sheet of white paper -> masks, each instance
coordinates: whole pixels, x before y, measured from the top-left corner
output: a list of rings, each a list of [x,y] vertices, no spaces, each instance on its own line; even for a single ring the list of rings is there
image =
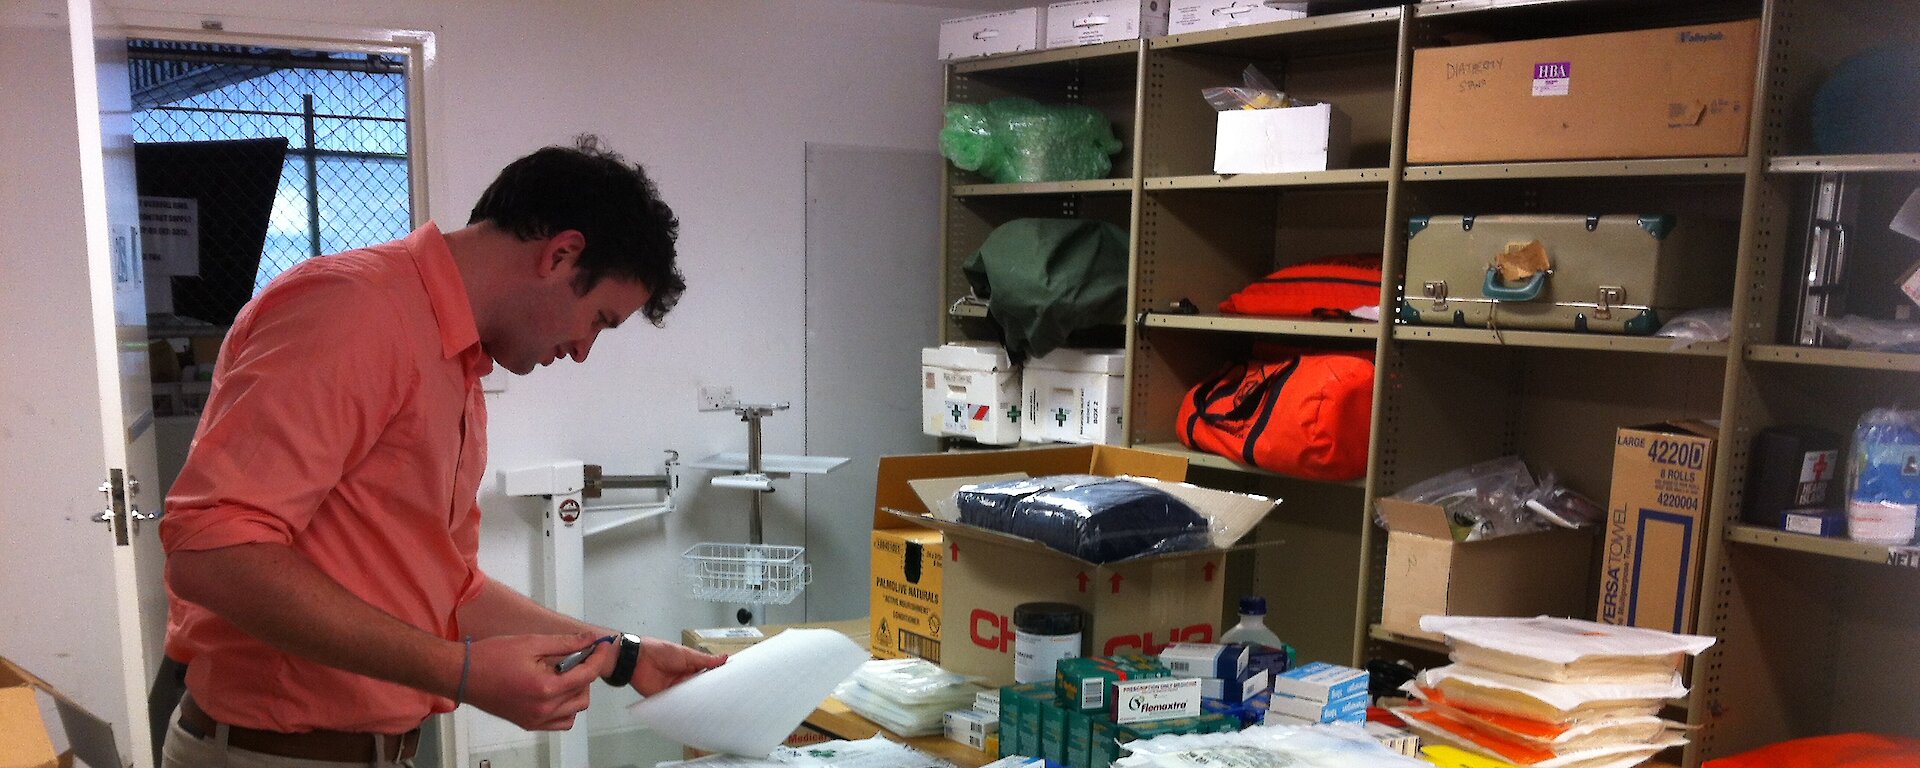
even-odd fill
[[[663,736],[700,749],[756,757],[766,756],[869,657],[868,653],[839,632],[823,629],[789,629],[731,656],[726,663],[628,707],[637,722]]]

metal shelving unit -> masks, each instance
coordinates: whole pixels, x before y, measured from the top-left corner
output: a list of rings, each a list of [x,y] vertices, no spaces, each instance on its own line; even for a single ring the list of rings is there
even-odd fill
[[[1752,345],[1747,348],[1747,359],[1758,362],[1785,363],[1829,368],[1911,372],[1920,372],[1920,354],[1861,350],[1834,349],[1793,345]]]
[[[948,270],[947,338],[992,338],[983,307],[950,308],[966,289],[957,267],[996,224],[1026,214],[1099,218],[1127,228],[1132,241],[1125,424],[1135,448],[1184,457],[1207,482],[1284,497],[1290,511],[1261,526],[1260,538],[1277,543],[1256,553],[1252,588],[1280,595],[1273,620],[1307,657],[1359,663],[1374,655],[1441,654],[1445,647],[1378,627],[1385,538],[1371,523],[1367,500],[1476,460],[1514,453],[1556,470],[1567,484],[1597,499],[1606,498],[1615,428],[1676,417],[1718,418],[1723,425],[1707,531],[1698,630],[1723,640],[1689,669],[1694,693],[1679,705],[1697,731],[1680,764],[1689,768],[1772,741],[1851,729],[1920,734],[1920,669],[1885,661],[1920,656],[1920,605],[1909,550],[1787,534],[1743,525],[1739,519],[1750,441],[1766,425],[1810,422],[1845,434],[1859,412],[1920,385],[1920,355],[1794,346],[1783,342],[1782,325],[1801,246],[1794,233],[1805,188],[1824,174],[1855,174],[1887,188],[1920,186],[1920,153],[1835,155],[1811,152],[1810,103],[1821,78],[1846,56],[1920,26],[1920,5],[1855,0],[1449,0],[1098,46],[993,57],[949,66],[947,98],[975,102],[1007,94],[1092,105],[1110,116],[1126,145],[1106,180],[997,185],[949,169],[942,236]],[[1678,346],[1667,338],[1182,314],[1169,308],[1206,308],[1279,266],[1324,255],[1377,251],[1385,255],[1384,309],[1397,304],[1409,216],[1447,213],[1656,211],[1741,221],[1740,259],[1725,279],[1736,312],[1731,340]],[[1458,37],[1504,41],[1756,18],[1764,29],[1755,106],[1746,156],[1408,166],[1404,160],[1412,51]],[[1356,483],[1318,483],[1256,470],[1179,444],[1173,418],[1184,392],[1259,342],[1375,351],[1377,366],[1369,473]],[[1249,64],[1259,66],[1289,92],[1336,104],[1352,118],[1354,154],[1349,168],[1309,173],[1225,175],[1211,173],[1215,114],[1197,95],[1204,86],[1236,84]]]
[[[1609,351],[1664,355],[1723,357],[1727,355],[1729,345],[1725,342],[1698,342],[1684,343],[1665,337],[1530,331],[1505,331],[1486,329],[1409,325],[1398,325],[1393,328],[1392,335],[1398,341],[1474,344],[1523,348]]]
[[[1431,165],[1408,166],[1404,177],[1409,181],[1441,181],[1507,179],[1585,179],[1601,177],[1672,177],[1705,176],[1738,177],[1745,173],[1748,162],[1745,158],[1671,158],[1583,161]]]
[[[1100,179],[1093,180],[1000,184],[970,184],[958,185],[952,189],[952,195],[960,198],[999,196],[1122,193],[1130,192],[1132,187],[1131,179]]]
[[[1302,320],[1207,313],[1189,315],[1158,313],[1148,313],[1141,318],[1141,325],[1150,328],[1162,328],[1282,336],[1373,340],[1381,332],[1379,323],[1329,320],[1325,321]]]
[[[1728,530],[1728,540],[1734,543],[1814,554],[1827,557],[1907,568],[1920,569],[1920,547],[1895,547],[1857,542],[1846,539],[1805,535],[1749,525],[1731,525]]]

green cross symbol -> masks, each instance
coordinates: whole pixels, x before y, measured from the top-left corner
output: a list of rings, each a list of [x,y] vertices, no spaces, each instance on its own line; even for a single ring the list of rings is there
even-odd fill
[[[1019,422],[1021,410],[1018,405],[1011,405],[1008,409],[1008,417],[1011,422]]]
[[[1058,426],[1064,427],[1069,415],[1067,410],[1063,408],[1058,408],[1053,416]]]
[[[953,404],[950,408],[950,416],[953,421],[957,422],[961,420],[963,415],[963,408],[958,404]]]

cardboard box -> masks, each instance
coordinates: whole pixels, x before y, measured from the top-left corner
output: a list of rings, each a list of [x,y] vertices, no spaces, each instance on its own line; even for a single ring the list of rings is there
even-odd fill
[[[945,556],[943,535],[937,531],[913,528],[875,529],[871,535],[870,650],[875,658],[886,659],[913,656],[937,663],[941,661],[941,597]]]
[[[1597,620],[1603,623],[1635,626],[1677,633],[1693,632],[1704,551],[1717,427],[1695,421],[1622,428],[1616,436]]]
[[[1031,7],[945,20],[941,23],[938,52],[940,60],[949,60],[1003,53],[1037,50],[1044,45],[1043,8]]]
[[[1067,0],[1047,5],[1045,12],[1045,48],[1057,48],[1160,36],[1166,34],[1168,26],[1168,8],[1164,0]]]
[[[1211,642],[1219,631],[1226,555],[1274,507],[1272,500],[1185,485],[1186,461],[1181,458],[1108,446],[1067,446],[1051,448],[882,457],[878,469],[875,529],[931,527],[947,534],[941,600],[944,635],[941,666],[1000,686],[1012,680],[1013,608],[1026,602],[1062,602],[1080,606],[1090,619],[1085,631],[1089,654],[1156,653],[1172,642]],[[972,478],[1006,473],[1128,475],[1170,481],[1162,486],[1211,519],[1214,548],[1097,565],[1061,553],[1034,541],[958,523],[952,511],[930,514],[950,502],[952,491]]]
[[[1202,678],[1202,695],[1204,699],[1212,699],[1227,704],[1239,704],[1250,700],[1271,688],[1273,676],[1270,671],[1262,669],[1244,671],[1238,679]]]
[[[1363,690],[1360,694],[1347,696],[1330,701],[1326,701],[1275,694],[1268,702],[1268,715],[1283,716],[1310,723],[1363,722],[1370,699]]]
[[[1258,0],[1200,0],[1184,2],[1174,2],[1169,5],[1168,35],[1303,18],[1308,15],[1306,2],[1287,2],[1275,3]]]
[[[1126,441],[1121,417],[1124,401],[1125,351],[1118,349],[1073,349],[1061,348],[1043,356],[1029,359],[1022,371],[1022,440],[1029,442],[1058,442],[1084,444],[1120,444]]]
[[[91,766],[117,766],[122,764],[110,724],[81,707],[53,686],[4,657],[0,657],[0,766],[7,768],[70,768],[77,760]],[[58,732],[51,729],[41,713],[56,712],[60,727]]]
[[[1422,48],[1414,51],[1407,143],[1408,163],[1435,163],[1745,155],[1753,103],[1759,31],[1757,19],[1729,23],[1448,47]]]
[[[1417,623],[1422,615],[1509,616],[1586,616],[1589,597],[1592,537],[1585,532],[1562,529],[1469,542],[1455,542],[1444,508],[1382,497],[1376,504],[1389,533],[1383,590],[1382,627],[1395,633],[1439,641],[1444,637],[1421,630]]]
[[[1348,158],[1351,132],[1350,119],[1330,103],[1297,107],[1227,111],[1218,113],[1214,166],[1214,172],[1220,174],[1305,172],[1345,167]]]
[[[1113,687],[1114,692],[1108,713],[1117,724],[1129,724],[1199,716],[1202,712],[1200,703],[1203,686],[1199,678],[1170,678],[1118,682]]]
[[[1366,696],[1369,689],[1369,674],[1364,670],[1321,662],[1313,662],[1275,676],[1272,687],[1276,697],[1288,697],[1322,703]]]
[[[965,437],[984,444],[1009,445],[1019,442],[1021,426],[1017,409],[1021,392],[1019,373],[1001,346],[983,342],[965,342],[923,349],[921,357],[923,382],[923,433],[933,436]]]
[[[1248,657],[1248,646],[1240,644],[1193,643],[1176,643],[1168,647],[1159,654],[1159,660],[1176,677],[1220,678],[1238,680],[1246,668]]]

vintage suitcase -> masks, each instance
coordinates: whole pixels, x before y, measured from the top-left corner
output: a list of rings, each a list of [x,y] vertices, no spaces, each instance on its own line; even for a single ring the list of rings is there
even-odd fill
[[[1409,221],[1405,284],[1399,317],[1402,322],[1505,329],[1564,330],[1650,335],[1677,313],[1693,308],[1730,306],[1738,231],[1731,223],[1662,215],[1508,215],[1464,216],[1416,216]],[[1549,268],[1510,283],[1496,267],[1502,253],[1538,240]]]

